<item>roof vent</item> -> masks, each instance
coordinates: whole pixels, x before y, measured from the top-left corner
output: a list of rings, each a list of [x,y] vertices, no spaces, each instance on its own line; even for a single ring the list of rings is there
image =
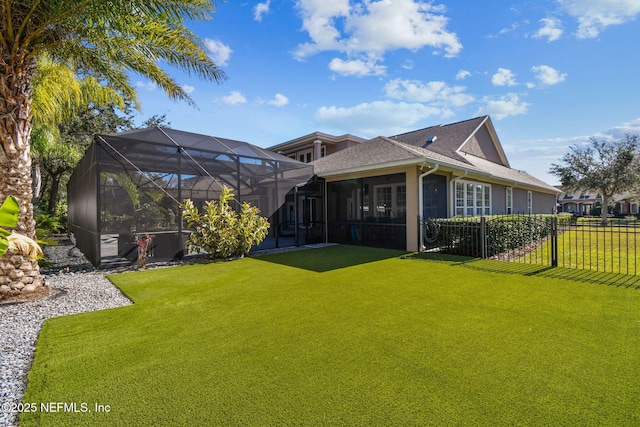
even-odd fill
[[[437,140],[437,136],[433,135],[427,138],[424,145],[423,144],[423,148],[429,145]]]

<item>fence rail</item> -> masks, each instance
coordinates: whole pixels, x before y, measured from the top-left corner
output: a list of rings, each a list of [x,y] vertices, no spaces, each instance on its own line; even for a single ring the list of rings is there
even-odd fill
[[[640,221],[624,219],[610,219],[606,225],[602,225],[599,219],[577,218],[565,215],[519,215],[461,218],[419,219],[422,245],[424,251],[436,251],[480,258],[495,259],[504,261],[614,273],[637,275],[640,253]]]

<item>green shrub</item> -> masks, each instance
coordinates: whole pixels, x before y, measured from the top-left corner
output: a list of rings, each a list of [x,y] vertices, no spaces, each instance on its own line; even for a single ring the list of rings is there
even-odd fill
[[[243,203],[240,212],[236,213],[229,203],[235,199],[230,189],[223,186],[219,201],[206,201],[202,214],[189,198],[181,206],[183,213],[183,218],[189,227],[193,227],[195,231],[191,234],[189,239],[186,243],[187,248],[194,250],[198,253],[205,251],[214,259],[242,256],[248,253],[253,246],[262,242],[267,235],[270,226],[268,219],[259,215],[259,209],[247,203]]]
[[[552,215],[504,215],[506,216],[485,217],[485,230],[484,255],[488,257],[523,246],[537,242],[551,233],[551,221]],[[480,217],[473,217],[469,218],[453,218],[437,220],[438,228],[436,243],[448,253],[467,256],[480,257],[483,253],[482,230],[482,221]],[[572,216],[558,217],[558,225],[568,225]]]
[[[62,232],[66,229],[66,222],[65,218],[61,215],[54,215],[47,213],[39,213],[36,218],[36,227],[41,230],[45,234],[56,234]]]

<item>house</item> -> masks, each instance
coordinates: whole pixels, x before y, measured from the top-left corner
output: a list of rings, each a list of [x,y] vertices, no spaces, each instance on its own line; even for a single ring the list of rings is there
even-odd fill
[[[567,212],[579,215],[594,215],[598,216],[599,214],[594,212],[594,208],[602,205],[602,197],[597,190],[573,191],[566,192],[561,189],[562,193],[558,197],[558,212]],[[616,215],[639,215],[639,205],[636,194],[628,192],[620,194],[614,194],[610,201],[611,203],[608,209],[609,213]]]
[[[342,150],[359,144],[366,141],[365,139],[353,135],[347,134],[340,136],[335,136],[319,132],[315,132],[268,148],[266,149],[288,157],[305,163],[309,163],[313,161]]]
[[[592,215],[592,212],[597,204],[602,204],[602,196],[595,190],[565,192],[561,190],[562,192],[558,197],[557,204],[558,202],[558,212],[562,212],[571,213],[577,215]]]
[[[317,132],[265,149],[240,141],[163,128],[151,128],[97,136],[71,177],[68,189],[69,227],[79,247],[95,266],[136,256],[138,235],[152,236],[153,255],[156,259],[181,257],[186,254],[184,243],[190,233],[181,219],[180,203],[188,197],[199,207],[219,196],[222,186],[231,188],[238,202],[248,202],[258,207],[271,223],[270,233],[260,249],[324,242],[364,245],[415,251],[421,247],[420,222],[423,218],[479,216],[506,213],[550,213],[554,211],[559,190],[523,172],[511,168],[489,116],[431,127],[390,137],[381,136],[368,140],[351,135],[333,136]]]
[[[325,181],[326,238],[330,242],[386,247],[414,251],[419,249],[419,221],[424,218],[477,216],[510,213],[551,213],[555,211],[558,189],[524,172],[511,168],[489,116],[483,116],[461,122],[431,127],[390,137],[381,136],[355,145],[313,161],[314,174]]]

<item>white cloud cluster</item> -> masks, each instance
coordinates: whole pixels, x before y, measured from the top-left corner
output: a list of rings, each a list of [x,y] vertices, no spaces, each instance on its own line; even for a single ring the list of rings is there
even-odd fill
[[[576,33],[576,37],[581,38],[594,38],[598,36],[602,30],[611,25],[619,25],[634,19],[640,12],[640,1],[636,0],[557,0],[566,13],[578,20],[579,25]]]
[[[246,98],[241,92],[237,91],[231,91],[229,95],[224,97],[222,97],[222,101],[227,104],[232,105],[243,104],[247,102]]]
[[[270,105],[272,105],[278,107],[282,107],[288,104],[289,103],[289,99],[281,93],[277,93],[274,98],[273,100],[266,102]]]
[[[488,96],[483,98],[484,105],[477,111],[476,115],[490,115],[493,119],[498,120],[511,116],[526,114],[528,110],[529,104],[521,100],[517,94],[513,93],[508,94],[497,98]]]
[[[495,86],[516,86],[517,84],[514,73],[510,70],[505,68],[499,68],[497,72],[492,76],[492,84]]]
[[[194,92],[196,87],[188,85],[184,84],[186,85],[182,85],[182,89],[183,89],[185,93],[190,94]]]
[[[230,47],[219,40],[215,40],[207,38],[205,40],[205,45],[209,52],[210,56],[216,64],[218,66],[226,66],[230,58],[232,51]]]
[[[349,0],[296,0],[303,20],[303,27],[311,37],[311,42],[300,44],[294,52],[296,59],[302,59],[324,51],[335,51],[346,53],[350,59],[342,62],[334,62],[334,67],[339,68],[347,65],[360,67],[356,75],[378,75],[381,70],[377,64],[383,59],[385,52],[398,49],[407,49],[415,51],[426,46],[434,48],[436,53],[442,53],[447,57],[454,57],[463,49],[456,34],[447,30],[448,19],[444,14],[446,10],[443,6],[419,0],[388,0],[355,2],[351,5]],[[361,67],[368,67],[370,71],[363,71]]]
[[[566,73],[562,73],[551,67],[546,65],[540,65],[538,66],[533,66],[532,71],[536,80],[537,80],[538,84],[532,83],[527,83],[527,87],[531,88],[547,86],[551,86],[560,83],[566,79],[567,75]]]
[[[442,109],[418,103],[395,102],[388,100],[364,103],[348,108],[332,106],[319,108],[315,115],[315,119],[318,124],[343,129],[347,129],[359,135],[367,137],[374,137],[380,135],[388,135],[403,132],[422,120],[431,117],[440,115]]]
[[[474,101],[474,97],[466,93],[466,86],[451,86],[441,81],[424,82],[412,80],[395,79],[387,82],[384,89],[387,100],[362,103],[349,107],[325,106],[318,109],[315,115],[315,119],[318,124],[338,129],[347,129],[351,132],[364,136],[372,137],[404,132],[411,129],[416,123],[434,117],[445,119],[455,116],[453,109],[464,106]]]
[[[339,58],[334,58],[329,64],[329,69],[341,75],[348,76],[350,75],[360,77],[374,75],[384,75],[386,72],[386,66],[378,65],[375,60],[369,60],[365,61],[360,59],[354,60],[343,60]]]
[[[261,22],[262,20],[263,15],[269,13],[271,0],[267,0],[266,2],[260,3],[257,4],[254,9],[254,20]]]
[[[468,104],[474,101],[474,97],[466,93],[466,87],[462,86],[450,86],[441,81],[434,81],[426,83],[415,80],[409,80],[395,79],[388,82],[385,86],[385,93],[389,98],[413,102],[428,103],[435,107],[460,107]]]
[[[470,76],[471,76],[471,72],[467,71],[469,70],[464,70],[462,69],[460,70],[459,70],[455,77],[456,80],[463,80]]]
[[[535,38],[546,38],[548,42],[552,42],[558,40],[563,33],[561,22],[558,18],[549,17],[551,18],[544,18],[540,20],[542,27],[532,36]]]

